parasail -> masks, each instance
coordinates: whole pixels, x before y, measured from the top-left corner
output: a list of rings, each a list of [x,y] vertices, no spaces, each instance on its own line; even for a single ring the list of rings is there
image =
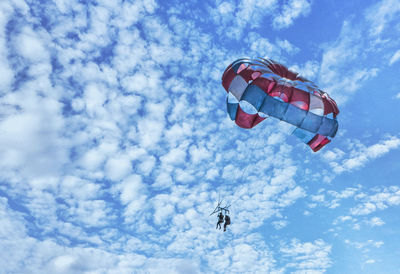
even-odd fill
[[[227,67],[222,77],[222,84],[228,94],[227,99],[227,110],[230,117],[240,127],[250,129],[268,117],[274,117],[294,126],[295,128],[292,134],[296,136],[309,146],[315,152],[330,142],[337,132],[338,128],[337,116],[339,111],[335,101],[326,93],[321,90],[312,82],[291,71],[284,66],[270,59],[258,58],[254,59],[241,59],[237,60]]]

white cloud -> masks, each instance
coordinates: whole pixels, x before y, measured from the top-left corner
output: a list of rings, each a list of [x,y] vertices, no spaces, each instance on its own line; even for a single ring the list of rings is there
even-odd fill
[[[142,159],[141,158],[141,162],[138,166],[140,173],[146,176],[148,176],[153,170],[156,164],[156,160],[154,156],[149,156]]]
[[[366,202],[364,204],[352,209],[351,212],[354,215],[367,215],[371,213],[376,211],[377,208],[375,204],[374,203]]]
[[[358,57],[362,48],[362,43],[360,30],[352,26],[350,22],[344,22],[339,39],[324,51],[321,64],[319,82],[322,86],[339,105],[347,100],[348,96],[352,94],[360,88],[363,82],[375,76],[378,71],[376,68],[367,67],[359,68],[351,65],[351,61]],[[341,81],[337,81],[340,77]]]
[[[166,224],[169,218],[171,218],[175,213],[175,205],[174,201],[171,201],[169,195],[161,194],[156,196],[153,199],[153,204],[155,212],[154,215],[154,223],[157,225]]]
[[[185,147],[180,147],[172,149],[166,154],[161,157],[160,158],[161,162],[166,165],[170,164],[174,165],[181,164],[185,162],[186,154],[187,154],[186,149]]]
[[[310,13],[311,9],[311,4],[309,1],[305,0],[290,0],[283,6],[282,10],[281,14],[280,14],[273,19],[273,27],[276,29],[281,29],[286,28],[293,24],[294,20],[301,16],[306,16]]]
[[[278,39],[274,42],[272,42],[268,39],[256,32],[251,31],[246,36],[245,40],[250,46],[250,51],[246,54],[255,57],[262,57],[275,59],[278,58],[278,59],[286,52],[290,54],[294,54],[298,52],[299,48],[294,45],[287,40]]]
[[[286,264],[286,268],[290,269],[292,272],[294,268],[297,271],[310,273],[315,272],[324,272],[332,265],[332,261],[330,258],[331,246],[322,240],[320,239],[316,240],[313,242],[307,242],[303,243],[296,239],[294,239],[288,244],[286,244],[281,247],[281,251],[285,257],[288,257],[290,262]]]
[[[270,42],[267,38],[261,37],[258,33],[254,32],[249,32],[247,40],[250,45],[250,49],[256,54],[260,54],[258,53],[261,52],[263,56],[276,56],[280,54],[280,48],[274,44]]]
[[[361,187],[359,185],[358,188],[347,188],[339,192],[331,190],[320,189],[317,194],[310,196],[311,203],[307,204],[309,208],[316,208],[318,204],[320,206],[324,206],[328,208],[333,209],[340,207],[344,201],[342,200],[346,199],[355,198],[359,192]],[[348,220],[348,217],[339,216],[334,222],[342,221]]]
[[[128,223],[134,223],[140,217],[139,213],[143,213],[146,209],[145,205],[147,197],[146,192],[146,187],[142,181],[142,177],[136,174],[135,174],[128,177],[116,186],[117,191],[118,190],[121,203],[125,206],[124,210],[125,222]]]
[[[69,199],[73,200],[75,199],[82,200],[86,200],[95,199],[99,193],[100,189],[100,186],[94,183],[80,178],[75,176],[66,176],[60,184],[60,196],[65,199]],[[77,188],[81,191],[76,191]]]
[[[370,260],[367,260],[363,263],[367,264],[371,264],[376,263],[376,260],[372,259],[368,259]]]
[[[332,196],[337,199],[346,199],[355,196],[360,187],[360,186],[357,188],[353,188],[351,187],[347,188],[340,192],[332,191],[328,191],[328,194]]]
[[[400,205],[400,191],[398,187],[387,187],[380,189],[375,190],[376,194],[367,195],[363,195],[358,198],[361,202],[354,207],[350,209],[351,214],[356,215],[367,215],[372,213],[378,210],[382,210],[392,206],[396,206]]]
[[[305,78],[311,80],[317,76],[319,71],[320,65],[320,64],[315,61],[307,61],[303,66],[295,65],[289,67],[289,69],[298,73],[299,73],[300,76]]]
[[[379,248],[385,243],[381,241],[368,240],[364,242],[355,242],[347,239],[346,238],[345,243],[358,249],[361,249],[365,251],[363,252],[368,252],[370,247]]]
[[[321,156],[328,161],[340,160],[345,154],[343,151],[337,148],[334,148],[336,149],[326,151],[326,153]]]
[[[121,191],[120,198],[123,204],[127,204],[136,200],[141,197],[140,192],[143,191],[144,186],[143,186],[141,177],[138,175],[131,175],[122,182],[120,183],[118,187]]]
[[[42,41],[37,34],[39,32],[35,32],[31,29],[27,27],[24,27],[19,35],[15,39],[16,49],[21,56],[25,58],[31,62],[35,62],[48,61],[49,59],[49,53]]]
[[[163,134],[164,130],[165,123],[165,119],[164,117],[167,110],[167,106],[168,102],[156,104],[151,103],[146,104],[147,115],[143,117],[137,122],[138,126],[139,133],[138,140],[141,146],[145,148],[154,149],[156,148],[158,142],[161,138]]]
[[[275,10],[277,5],[277,0],[264,0],[260,1],[250,0],[240,0],[236,6],[226,1],[221,3],[216,7],[211,7],[209,8],[212,20],[218,27],[217,31],[222,35],[239,40],[245,32],[246,28],[252,29],[260,27],[261,20],[268,15],[272,15]]]
[[[389,63],[390,67],[392,65],[399,60],[400,60],[400,50],[397,50],[393,55],[390,60]]]
[[[288,225],[288,221],[284,220],[278,220],[280,221],[276,221],[272,222],[272,226],[273,225],[275,229],[279,230],[287,226]]]
[[[381,218],[377,217],[373,217],[369,222],[368,220],[368,225],[369,223],[372,227],[377,226],[381,226],[385,224],[385,223]]]
[[[122,157],[117,157],[119,156],[112,158],[108,159],[105,165],[105,172],[108,178],[112,180],[119,180],[124,178],[129,174],[130,174],[132,170],[132,166],[131,162],[128,158]]]
[[[227,2],[223,2],[219,4],[217,10],[218,8],[218,12],[222,15],[232,13],[234,11],[234,7],[233,7],[232,3]]]
[[[286,207],[293,203],[295,201],[306,196],[304,189],[299,186],[294,187],[296,188],[290,190],[282,195],[281,196],[279,200],[281,201],[280,206]]]
[[[181,123],[177,120],[172,127],[166,130],[165,135],[166,140],[172,145],[170,146],[174,146],[186,139],[191,137],[193,134],[191,125],[185,122]]]
[[[195,176],[192,175],[194,174],[190,171],[185,170],[178,168],[177,170],[176,168],[175,174],[176,174],[175,178],[177,182],[187,183],[191,182],[195,180]]]
[[[7,205],[7,200],[1,197],[0,204],[0,212],[2,225],[0,227],[0,245],[8,250],[0,259],[0,263],[3,267],[2,270],[8,272],[29,272],[56,273],[89,272],[128,273],[138,269],[151,272],[156,272],[165,271],[177,273],[181,273],[181,271],[198,269],[196,262],[187,261],[180,259],[163,259],[149,258],[131,251],[124,254],[106,251],[100,248],[84,247],[74,247],[64,246],[59,242],[48,239],[42,240],[36,239],[28,235],[25,227],[26,223],[22,215],[11,209]]]
[[[0,11],[3,15],[0,20],[0,94],[2,94],[9,90],[10,87],[13,82],[15,76],[13,71],[10,66],[9,62],[6,57],[9,55],[9,51],[7,48],[7,44],[5,32],[6,32],[7,23],[12,12],[12,8],[10,3],[4,2],[0,5]]]
[[[211,153],[204,147],[191,146],[189,150],[192,160],[194,164],[197,164],[203,160],[209,159],[211,157]]]
[[[393,19],[394,20],[400,11],[400,2],[397,0],[383,0],[367,9],[366,13],[366,18],[371,24],[370,35],[380,35],[390,23]]]
[[[38,96],[27,93],[23,95],[16,95],[15,98],[24,97],[26,109],[21,113],[15,115],[11,115],[0,122],[0,130],[2,133],[0,137],[2,159],[0,162],[0,166],[6,169],[21,169],[20,175],[45,176],[51,174],[57,174],[68,159],[68,154],[67,150],[69,146],[68,142],[62,135],[62,131],[64,123],[60,116],[61,106],[57,101],[49,99],[43,99]]]
[[[234,272],[250,272],[254,273],[263,272],[276,272],[275,263],[270,251],[265,245],[259,244],[260,238],[255,234],[251,234],[246,237],[236,239],[219,250],[213,251],[208,257],[209,263],[213,269],[229,269]]]
[[[342,151],[336,151],[336,154],[332,151],[327,154],[328,155],[323,156],[329,161],[329,165],[332,167],[334,172],[338,174],[355,169],[359,168],[367,164],[367,163],[388,153],[392,150],[397,149],[400,145],[400,139],[395,136],[391,136],[380,142],[371,146],[367,146],[360,144],[354,147],[350,153],[349,157],[345,157]],[[340,162],[333,161],[334,159],[340,160]]]
[[[103,105],[107,98],[106,97],[106,87],[100,84],[91,84],[87,86],[86,85],[84,96],[86,110],[90,116],[96,116],[94,115],[103,116],[105,111],[103,107]]]
[[[88,170],[93,171],[99,170],[101,166],[106,160],[107,155],[108,155],[117,151],[117,147],[115,143],[105,142],[100,144],[96,147],[86,151],[82,157],[79,162],[81,166]]]
[[[13,71],[12,71],[7,63],[3,61],[3,62],[0,63],[0,90],[3,94],[4,91],[9,89],[13,81],[14,75]]]
[[[81,223],[85,226],[90,227],[103,226],[108,223],[108,219],[113,218],[108,214],[107,214],[109,210],[106,207],[105,201],[101,200],[85,200],[87,201],[82,200],[77,203],[71,204],[67,211],[71,217],[69,218],[73,222],[77,222]]]
[[[153,187],[162,188],[167,188],[171,186],[172,186],[173,183],[171,175],[167,172],[162,172],[157,176],[155,181],[154,184],[152,184]]]
[[[323,202],[325,198],[326,197],[322,194],[317,194],[319,195],[311,195],[311,200],[315,202]]]
[[[292,44],[287,40],[279,40],[278,38],[277,42],[276,42],[279,47],[283,49],[287,52],[291,54],[293,54],[297,53],[300,49]]]
[[[253,249],[254,248],[247,244],[239,244],[234,247],[234,253],[232,258],[233,260],[232,268],[240,272],[248,271],[251,267],[255,265],[255,263],[259,260],[257,251]]]
[[[350,216],[340,216],[334,220],[333,223],[335,225],[336,225],[340,222],[343,223],[349,221],[353,221],[353,218]]]
[[[209,169],[206,174],[205,178],[210,179],[208,180],[212,180],[214,179],[219,175],[219,171],[216,169]]]
[[[369,80],[377,76],[380,71],[379,66],[383,66],[382,60],[387,60],[387,55],[385,58],[375,59],[377,53],[390,52],[395,48],[398,48],[398,42],[389,43],[391,35],[396,35],[399,33],[398,28],[387,28],[396,24],[397,16],[400,10],[400,5],[398,0],[384,0],[366,8],[363,12],[366,17],[358,17],[362,19],[355,21],[348,20],[344,21],[341,32],[337,40],[329,44],[324,50],[319,79],[322,88],[328,92],[335,100],[339,105],[347,101],[350,96],[356,92]],[[397,51],[391,58],[389,65],[397,61]]]

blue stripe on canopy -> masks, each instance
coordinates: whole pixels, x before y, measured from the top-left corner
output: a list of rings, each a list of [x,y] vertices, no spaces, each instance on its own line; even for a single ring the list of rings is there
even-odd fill
[[[334,119],[334,128],[332,129],[330,137],[333,137],[331,138],[335,137],[336,134],[338,130],[338,123],[336,119]]]
[[[261,107],[259,111],[264,113],[268,115],[279,119],[282,120],[288,106],[288,104],[286,103],[273,98],[272,96],[266,94],[266,96]]]
[[[249,85],[245,90],[243,94],[241,99],[246,101],[250,103],[252,105],[259,111],[263,103],[264,99],[267,95],[266,94],[262,89],[255,85]]]
[[[335,133],[334,130],[336,126],[335,127],[335,122],[337,125],[337,121],[326,117],[323,117],[322,119],[322,123],[318,131],[319,134],[325,136],[330,136]]]
[[[289,123],[298,127],[300,126],[306,116],[307,112],[307,111],[301,109],[291,104],[290,103],[285,114],[283,120]]]
[[[227,99],[227,111],[231,119],[231,120],[235,120],[238,107],[239,104],[237,103],[229,103]]]
[[[315,133],[312,133],[308,131],[304,130],[300,128],[296,128],[293,132],[292,134],[299,138],[302,142],[307,143],[315,136]]]
[[[322,122],[322,118],[324,117],[315,114],[311,112],[308,112],[300,127],[301,128],[314,133],[317,133],[319,129]]]

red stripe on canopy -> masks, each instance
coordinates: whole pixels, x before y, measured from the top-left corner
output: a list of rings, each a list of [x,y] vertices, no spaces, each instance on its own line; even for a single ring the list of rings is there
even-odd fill
[[[327,100],[329,99],[323,96],[322,98],[321,96],[324,106],[324,115],[326,115],[330,113],[334,113],[336,117],[334,106],[331,101],[332,100]]]
[[[330,139],[322,135],[318,134],[316,134],[312,140],[308,142],[308,144],[313,151],[316,152],[322,148],[323,147],[330,142]]]
[[[278,63],[273,63],[268,66],[273,72],[282,77],[286,78],[290,80],[303,80],[302,78],[298,77],[298,74],[294,72],[291,71],[283,65],[282,65]]]
[[[237,109],[236,117],[235,121],[238,126],[247,129],[249,129],[255,126],[259,123],[265,119],[266,118],[261,117],[257,114],[249,114],[243,111],[239,105]]]
[[[310,100],[310,94],[307,92],[296,88],[292,88],[293,90],[292,96],[290,100],[290,103],[301,109],[306,110],[310,109],[309,108]]]
[[[231,67],[229,70],[226,70],[222,78],[222,85],[228,93],[229,87],[233,79],[235,78],[236,74]]]
[[[269,87],[273,81],[271,81],[267,79],[262,77],[259,77],[253,81],[252,84],[256,85],[260,88],[265,92],[268,93]]]
[[[239,72],[238,74],[244,78],[247,83],[251,80],[253,80],[252,75],[255,71],[256,70],[254,70],[249,67],[246,68]]]
[[[270,84],[275,83],[275,85],[270,88],[269,86],[269,95],[273,97],[277,97],[281,99],[285,102],[289,102],[290,98],[292,97],[293,89],[292,87],[279,84],[276,84],[276,82],[273,82]]]

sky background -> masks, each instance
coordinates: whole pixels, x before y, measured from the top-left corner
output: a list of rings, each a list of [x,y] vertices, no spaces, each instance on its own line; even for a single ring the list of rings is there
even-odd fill
[[[400,178],[400,1],[339,0],[242,0],[232,1],[210,0],[197,1],[187,0],[88,1],[80,0],[2,0],[0,7],[0,273],[357,273],[399,273]],[[271,117],[250,130],[241,129],[230,120],[226,112],[226,93],[221,84],[223,70],[238,57],[270,57],[316,83],[337,102],[340,110],[338,134],[332,142],[316,153],[288,133],[283,125]],[[231,225],[225,233],[215,229],[216,215],[210,216],[218,201],[218,197],[231,204]]]

